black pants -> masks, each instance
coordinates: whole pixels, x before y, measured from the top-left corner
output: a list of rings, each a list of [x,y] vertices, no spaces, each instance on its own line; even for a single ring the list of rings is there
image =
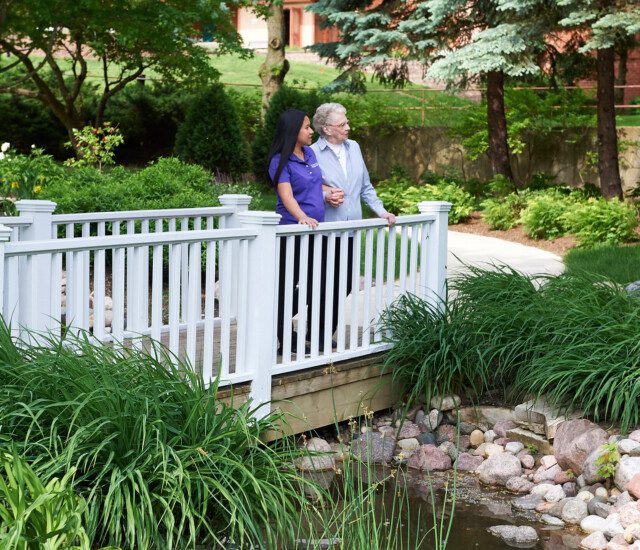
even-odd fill
[[[315,270],[320,270],[319,329],[319,341],[320,349],[323,349],[327,299],[326,292],[326,281],[328,262],[328,237],[322,237],[322,249],[320,265],[316,266],[313,261],[314,253],[314,245],[318,240],[310,235],[307,259],[307,281],[306,302],[307,306],[306,339],[310,339],[312,315],[312,301],[313,279]],[[281,348],[283,343],[285,303],[285,278],[287,259],[286,240],[283,236],[280,241],[277,326],[277,337]],[[333,275],[332,312],[331,334],[335,333],[338,323],[338,309],[340,298],[340,260],[342,241],[338,236],[335,241]],[[298,236],[294,238],[293,255],[293,274],[292,317],[298,313],[300,273],[300,256],[301,238]],[[348,237],[347,244],[346,288],[345,298],[352,291],[354,237]],[[292,340],[292,349],[295,349],[295,342]]]

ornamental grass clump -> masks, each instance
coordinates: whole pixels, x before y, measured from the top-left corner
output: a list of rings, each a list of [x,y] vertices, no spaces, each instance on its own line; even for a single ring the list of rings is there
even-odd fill
[[[561,407],[571,407],[582,410],[596,420],[620,421],[622,430],[640,423],[640,300],[609,281],[586,274],[565,274],[558,276],[526,276],[509,269],[487,270],[471,267],[468,273],[455,280],[448,291],[454,298],[438,308],[412,296],[400,299],[385,313],[382,329],[394,346],[386,356],[385,363],[393,372],[395,378],[407,384],[415,395],[426,396],[451,391],[460,392],[473,400],[490,391],[502,390],[502,398],[514,403],[526,394],[543,395]]]
[[[285,440],[273,445],[262,444],[261,437],[266,430],[277,430],[278,414],[269,414],[261,420],[252,415],[250,402],[236,409],[217,398],[217,386],[208,387],[192,369],[157,346],[148,351],[96,344],[85,335],[50,340],[40,348],[13,344],[7,326],[0,327],[0,445],[12,445],[42,479],[63,478],[67,472],[75,471],[71,489],[87,503],[86,532],[93,547],[110,545],[122,548],[194,548],[201,545],[265,548],[284,548],[305,514],[304,482],[290,465],[300,453]]]

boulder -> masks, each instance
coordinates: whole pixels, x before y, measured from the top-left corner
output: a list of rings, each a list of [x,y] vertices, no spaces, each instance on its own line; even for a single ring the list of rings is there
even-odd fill
[[[512,492],[517,493],[529,493],[534,486],[534,484],[526,479],[525,479],[520,476],[510,478],[505,485],[506,489]]]
[[[334,469],[335,465],[335,459],[333,451],[329,443],[323,439],[319,438],[312,438],[307,440],[303,448],[309,453],[296,460],[296,465],[299,470],[304,471],[324,471]]]
[[[627,543],[625,539],[624,534],[618,534],[612,537],[607,546],[607,550],[628,550],[632,547]]]
[[[359,456],[362,461],[383,464],[388,463],[392,460],[396,444],[395,438],[378,432],[369,432],[358,436],[358,437],[352,441],[352,452],[357,456]]]
[[[623,455],[620,460],[620,461],[616,466],[614,480],[615,486],[622,491],[626,490],[627,486],[634,476],[640,473],[640,457],[632,457],[628,455]]]
[[[508,453],[499,453],[491,456],[481,464],[478,470],[480,481],[489,485],[500,485],[504,486],[509,479],[522,474],[521,464],[519,459]]]
[[[585,460],[590,454],[599,447],[607,442],[608,436],[604,430],[595,424],[585,419],[576,419],[562,422],[559,426],[556,432],[554,442],[554,454],[558,462],[562,469],[570,469],[577,475],[582,474],[582,467]]]
[[[618,442],[617,447],[620,454],[630,454],[636,449],[640,448],[640,443],[634,440],[630,439],[623,439]]]
[[[617,512],[619,515],[621,525],[626,528],[630,525],[640,523],[640,509],[637,502],[630,502],[620,507],[617,507]]]
[[[442,421],[443,417],[442,413],[436,409],[432,409],[428,415],[424,416],[421,427],[426,431],[434,431],[439,426]]]
[[[620,522],[619,514],[615,513],[611,513],[604,521],[604,529],[602,529],[605,535],[610,538],[614,537],[616,535],[624,535],[624,528]]]
[[[566,523],[573,524],[580,524],[583,519],[588,516],[587,504],[579,498],[572,498],[566,502],[563,508],[561,517]]]
[[[417,438],[421,433],[420,428],[414,423],[410,421],[404,421],[397,435],[397,439],[404,439]]]
[[[520,497],[514,498],[511,502],[513,508],[517,510],[527,511],[530,510],[535,510],[538,505],[543,501],[543,496],[535,494],[530,494]]]
[[[513,429],[517,427],[517,425],[514,421],[510,420],[502,420],[495,423],[492,429],[498,438],[503,438],[507,437],[507,431]]]
[[[485,457],[489,457],[495,455],[495,454],[499,454],[504,452],[504,447],[491,443],[486,443],[485,447],[484,448],[484,453]]]
[[[550,490],[545,493],[544,497],[547,502],[557,502],[567,497],[564,492],[564,491],[560,485],[554,485]]]
[[[557,464],[557,461],[554,455],[545,455],[540,458],[540,463],[545,469],[549,469]]]
[[[613,507],[608,503],[602,499],[597,497],[587,503],[588,509],[590,515],[596,515],[605,518],[613,511]]]
[[[430,402],[432,409],[437,409],[441,411],[447,411],[459,408],[461,403],[460,397],[454,394],[449,395],[441,396],[434,396]]]
[[[501,525],[489,527],[488,531],[492,534],[502,539],[509,544],[517,544],[524,545],[532,544],[538,541],[538,537],[537,533],[533,527],[527,526]]]
[[[630,439],[640,443],[640,430],[636,430],[632,432],[631,432],[628,437]]]
[[[556,485],[549,483],[540,483],[542,484],[534,485],[532,488],[530,492],[533,494],[537,494],[543,497]]]
[[[538,452],[545,454],[553,454],[553,447],[545,437],[528,430],[521,428],[517,428],[508,431],[507,436],[511,441],[519,441],[526,445],[531,445],[535,446]]]
[[[524,445],[520,442],[508,442],[505,446],[505,451],[513,454],[516,455],[524,449]]]
[[[601,468],[596,463],[602,452],[601,448],[597,448],[588,455],[583,463],[582,470],[582,475],[586,484],[590,485],[604,481],[604,478],[597,471]]]
[[[556,475],[562,471],[559,465],[555,464],[549,468],[545,468],[542,464],[535,473],[533,479],[534,483],[540,483],[546,481],[554,481]]]
[[[468,453],[460,453],[456,462],[456,467],[458,471],[475,472],[480,465],[484,462],[483,458],[479,456],[474,456]]]
[[[588,550],[607,550],[608,541],[604,535],[601,531],[595,531],[582,540],[580,544],[581,548]]]
[[[627,484],[624,489],[630,493],[635,499],[640,499],[640,473],[637,473],[631,478]]]
[[[553,526],[562,527],[566,524],[561,519],[552,515],[548,514],[542,514],[540,518],[541,522],[548,525]]]
[[[599,516],[593,515],[589,515],[584,518],[580,523],[580,527],[584,532],[589,533],[600,532],[604,532],[606,525],[606,519]]]
[[[457,431],[455,426],[447,424],[443,424],[438,427],[435,433],[436,439],[437,444],[441,444],[445,441],[447,441],[455,443],[457,436]]]
[[[514,412],[511,408],[503,407],[480,406],[476,407],[463,407],[459,409],[460,417],[461,420],[484,430],[488,430],[498,422],[504,420],[515,421],[515,416]]]
[[[435,471],[444,471],[450,469],[452,465],[450,456],[433,445],[422,445],[409,459],[407,465],[408,467],[420,470]]]

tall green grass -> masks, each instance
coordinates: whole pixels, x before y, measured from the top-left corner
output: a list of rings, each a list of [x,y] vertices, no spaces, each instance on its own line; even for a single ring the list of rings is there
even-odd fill
[[[477,400],[484,392],[502,389],[504,398],[514,401],[528,394],[545,395],[559,406],[580,409],[596,420],[619,421],[623,430],[640,423],[640,300],[609,281],[587,274],[564,274],[557,277],[543,276],[536,278],[519,274],[507,268],[494,271],[470,268],[470,272],[453,283],[449,293],[457,298],[445,304],[442,311],[412,296],[402,298],[385,313],[383,330],[392,331],[391,341],[394,345],[384,360],[396,378],[406,383],[416,395],[430,396],[435,393],[455,391]]]
[[[277,413],[256,421],[249,402],[236,409],[217,398],[217,387],[209,387],[187,366],[158,347],[150,352],[99,345],[83,335],[61,341],[52,339],[43,347],[30,347],[13,343],[6,325],[0,324],[0,446],[12,445],[42,479],[60,478],[75,470],[72,488],[87,504],[86,532],[93,546],[108,545],[124,548],[192,548],[203,545],[261,548],[286,548],[308,510],[303,488],[306,483],[290,465],[299,453],[286,438],[270,446],[260,442],[263,432],[276,429]]]
[[[569,251],[564,259],[567,270],[572,273],[584,272],[591,273],[610,279],[620,284],[626,284],[640,279],[640,245],[632,246],[606,246],[588,249],[574,249]]]

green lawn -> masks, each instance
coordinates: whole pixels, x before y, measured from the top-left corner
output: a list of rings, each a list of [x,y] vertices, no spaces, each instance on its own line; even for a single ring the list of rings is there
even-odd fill
[[[640,126],[640,114],[635,115],[631,115],[617,116],[616,118],[618,126]]]
[[[574,249],[568,252],[564,260],[568,272],[587,272],[601,275],[621,284],[626,284],[640,279],[640,245],[622,246],[618,247],[610,246],[591,249]]]

